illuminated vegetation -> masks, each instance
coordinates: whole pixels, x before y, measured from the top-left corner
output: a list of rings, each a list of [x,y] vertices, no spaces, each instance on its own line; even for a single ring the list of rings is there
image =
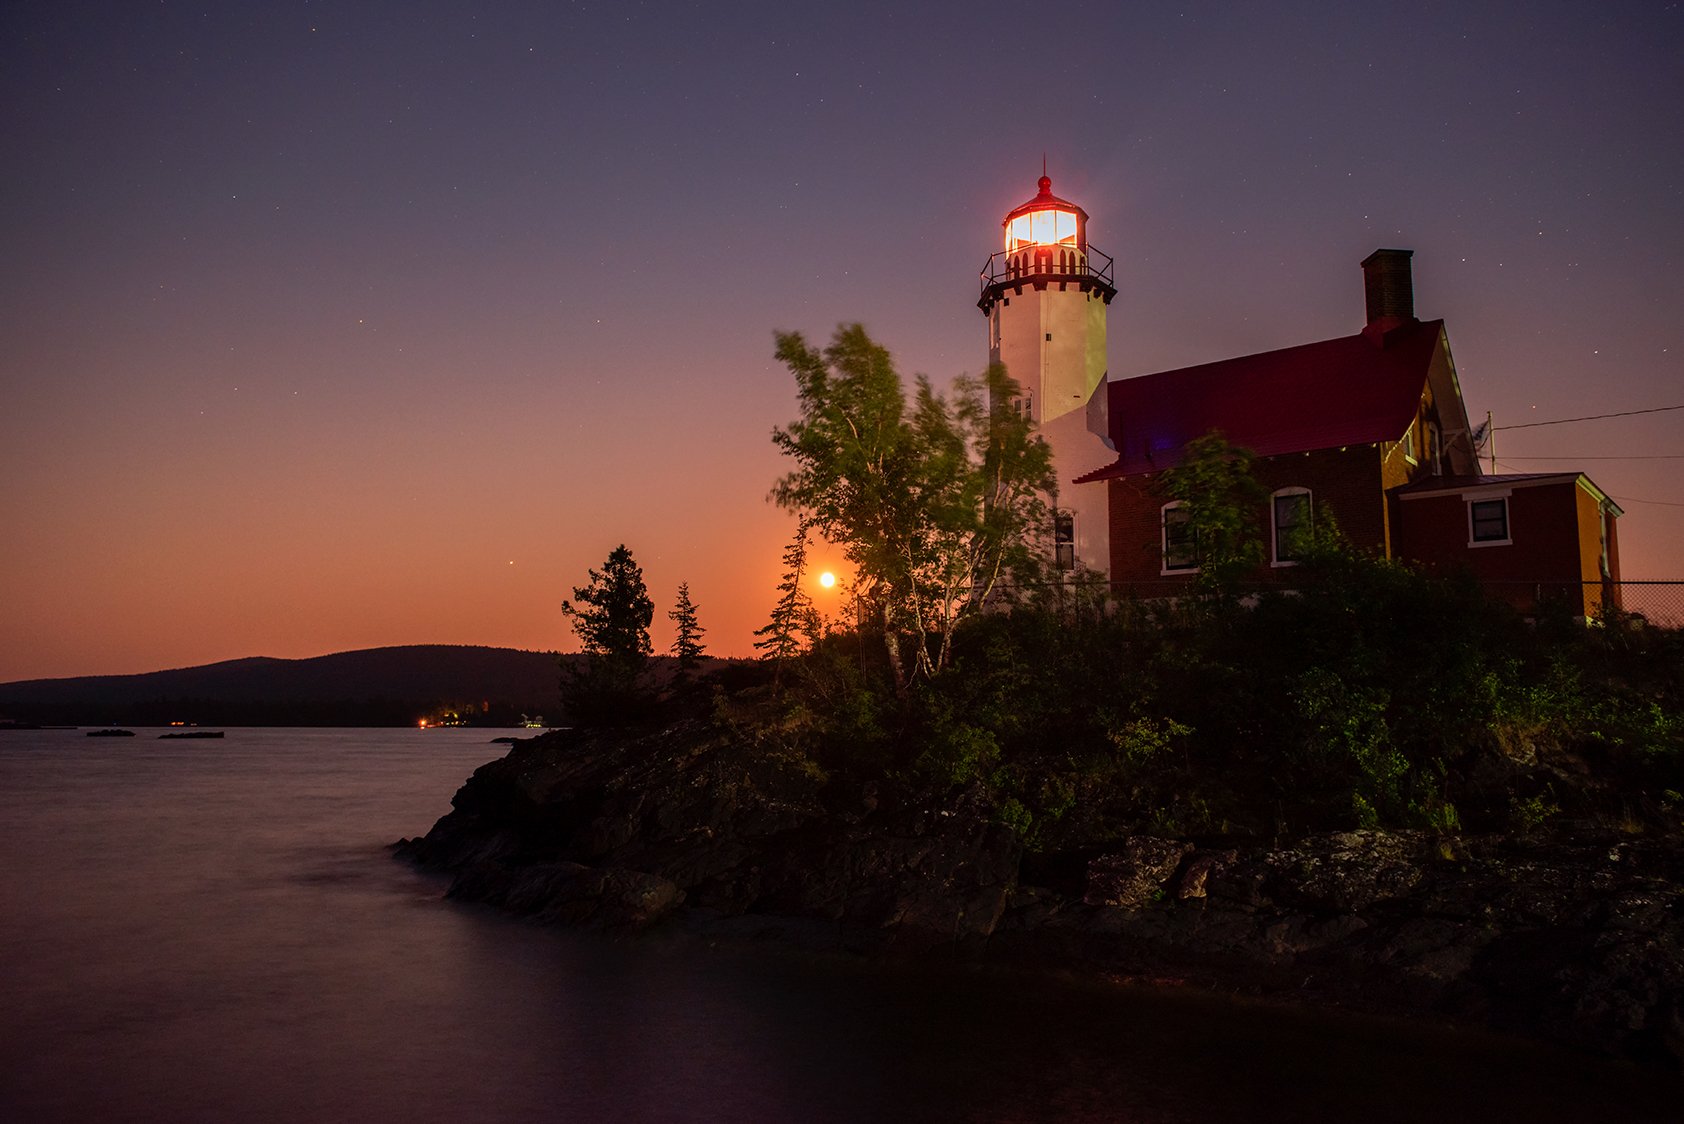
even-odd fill
[[[908,419],[888,355],[858,328],[843,328],[822,354],[796,336],[780,337],[779,352],[800,383],[803,417],[773,438],[799,465],[773,493],[844,549],[859,571],[857,627],[816,638],[798,659],[791,644],[776,651],[781,688],[757,703],[754,692],[720,699],[720,715],[797,746],[831,777],[913,797],[974,789],[1033,847],[1070,850],[1135,832],[1263,838],[1354,826],[1534,832],[1573,818],[1678,825],[1684,796],[1684,644],[1678,634],[1613,620],[1603,627],[1547,620],[1530,624],[1486,597],[1471,579],[1432,576],[1351,548],[1327,520],[1305,536],[1293,589],[1247,590],[1243,579],[1264,553],[1257,528],[1245,518],[1259,495],[1246,453],[1211,435],[1164,482],[1165,493],[1186,505],[1198,536],[1203,577],[1190,598],[1117,604],[1034,579],[1035,528],[1045,520],[1045,454],[1026,424],[983,409],[984,394],[1010,385],[999,370],[944,402],[920,379],[915,417]],[[801,565],[785,581],[798,597]]]
[[[796,377],[801,417],[773,433],[773,441],[796,465],[773,489],[773,498],[842,549],[855,570],[854,595],[862,617],[873,620],[898,692],[940,673],[953,660],[955,631],[963,619],[1002,599],[1003,581],[1033,576],[1038,554],[1031,547],[1048,523],[1044,494],[1053,486],[1048,450],[1033,434],[1031,422],[1008,406],[1018,390],[998,365],[980,379],[958,378],[951,396],[939,395],[924,376],[917,378],[911,410],[891,356],[857,325],[840,327],[822,352],[795,333],[778,335],[777,355]]]
[[[1434,578],[1341,549],[1318,553],[1297,593],[1263,592],[1250,608],[1223,600],[1104,608],[1043,597],[970,619],[956,632],[950,671],[898,692],[878,635],[833,633],[789,666],[780,696],[754,705],[752,692],[722,703],[728,713],[797,744],[831,776],[911,794],[975,788],[1035,847],[1076,848],[1135,832],[1264,838],[1358,826],[1531,832],[1571,818],[1679,825],[1684,800],[1684,637],[1658,629],[1525,623],[1470,582]]]

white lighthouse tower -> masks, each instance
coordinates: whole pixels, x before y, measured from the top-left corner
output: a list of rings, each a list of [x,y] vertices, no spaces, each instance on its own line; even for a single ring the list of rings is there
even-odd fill
[[[1003,222],[1004,245],[982,267],[979,307],[988,319],[990,361],[1002,363],[1022,392],[1014,407],[1029,413],[1050,448],[1059,489],[1054,499],[1055,565],[1064,571],[1081,567],[1102,575],[1109,573],[1109,534],[1106,484],[1072,485],[1072,479],[1104,463],[1109,442],[1106,425],[1106,313],[1115,292],[1112,259],[1088,244],[1086,211],[1051,194],[1051,180],[1043,173],[1037,196],[1008,212]]]

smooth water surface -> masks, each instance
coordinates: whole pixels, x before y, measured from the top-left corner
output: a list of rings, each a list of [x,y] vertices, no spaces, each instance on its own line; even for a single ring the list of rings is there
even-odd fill
[[[155,729],[124,739],[87,738],[83,731],[0,731],[0,1120],[329,1120],[824,1121],[1581,1120],[1676,1119],[1684,1088],[1675,1080],[1511,1040],[1360,1020],[1295,1014],[1216,1000],[970,971],[911,970],[762,953],[726,953],[648,938],[617,941],[545,929],[441,900],[442,884],[390,859],[387,844],[426,831],[472,768],[502,753],[486,730],[229,730],[224,741],[157,741]]]

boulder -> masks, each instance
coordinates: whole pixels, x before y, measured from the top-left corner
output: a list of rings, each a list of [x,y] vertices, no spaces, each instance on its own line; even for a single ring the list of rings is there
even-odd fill
[[[1091,906],[1115,906],[1133,910],[1143,909],[1166,897],[1168,885],[1184,857],[1194,849],[1190,843],[1149,836],[1132,836],[1123,840],[1119,851],[1094,858],[1088,865],[1085,903]]]
[[[484,902],[547,922],[614,930],[639,929],[663,918],[683,902],[685,894],[670,881],[655,875],[621,869],[601,869],[565,861],[509,866],[495,862],[480,862],[461,869],[448,892],[450,897]]]

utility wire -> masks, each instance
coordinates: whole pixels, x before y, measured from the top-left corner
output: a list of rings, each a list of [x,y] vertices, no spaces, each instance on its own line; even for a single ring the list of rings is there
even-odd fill
[[[1622,502],[1636,503],[1661,506],[1684,507],[1684,503],[1672,501],[1659,501],[1617,496],[1609,494],[1609,498]],[[1511,463],[1511,459],[1505,459],[1494,463],[1505,469],[1512,469],[1520,467]],[[1541,458],[1511,458],[1516,460],[1521,459],[1543,459]]]
[[[1666,455],[1595,456],[1561,457],[1507,457],[1509,461],[1523,460],[1528,461],[1615,461],[1638,460],[1684,460],[1684,454]]]
[[[1680,507],[1684,507],[1684,503],[1669,501],[1660,501],[1639,499],[1631,497],[1612,496],[1610,497],[1624,503],[1637,503],[1662,506]]]
[[[1670,406],[1606,414],[1505,426],[1492,426],[1493,430],[1510,430],[1562,424],[1575,422],[1613,418],[1679,410],[1684,410],[1684,404]]]

